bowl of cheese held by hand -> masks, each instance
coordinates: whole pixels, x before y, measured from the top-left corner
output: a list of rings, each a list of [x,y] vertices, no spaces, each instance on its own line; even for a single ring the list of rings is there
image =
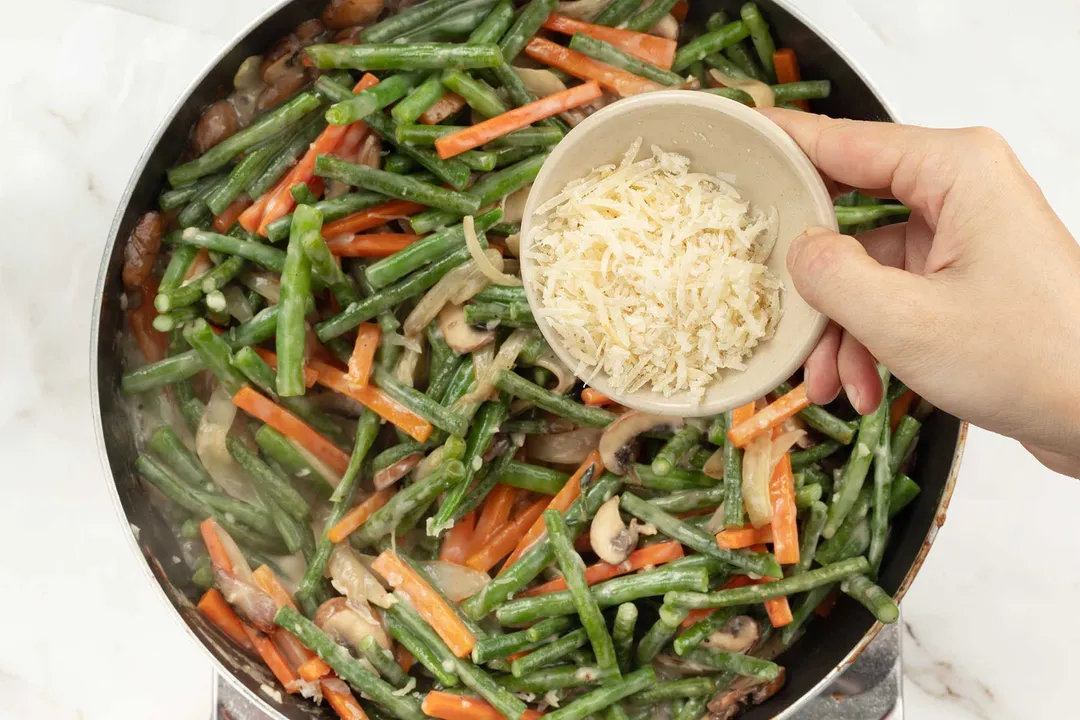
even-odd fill
[[[823,332],[827,319],[797,295],[785,261],[793,240],[812,226],[837,229],[831,198],[816,168],[790,137],[759,111],[719,96],[685,91],[663,91],[636,96],[600,110],[573,129],[551,154],[535,181],[524,212],[519,248],[523,283],[537,324],[553,351],[586,383],[619,404],[650,413],[688,417],[712,416],[764,396],[799,369]]]

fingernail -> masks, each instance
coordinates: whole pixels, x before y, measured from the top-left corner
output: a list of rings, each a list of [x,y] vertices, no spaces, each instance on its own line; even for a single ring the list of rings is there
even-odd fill
[[[860,404],[861,397],[857,388],[852,385],[845,385],[844,388],[848,399],[853,408],[861,415],[862,413],[860,408],[861,402]]]
[[[812,237],[813,236],[827,234],[834,232],[827,228],[819,226],[811,226],[806,229],[804,235]]]

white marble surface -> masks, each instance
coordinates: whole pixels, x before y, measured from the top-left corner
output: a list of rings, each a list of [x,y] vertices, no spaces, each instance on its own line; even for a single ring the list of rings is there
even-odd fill
[[[5,0],[0,40],[10,61],[0,75],[0,209],[8,232],[0,242],[0,367],[0,456],[4,461],[4,492],[0,507],[0,547],[4,547],[0,612],[0,719],[113,720],[152,717],[168,720],[201,720],[209,715],[211,665],[183,633],[147,582],[117,521],[97,454],[88,394],[89,323],[96,270],[113,212],[142,148],[179,93],[229,38],[267,5],[267,0],[56,0],[45,7]],[[1080,552],[1075,518],[1080,507],[1080,484],[1045,471],[1010,440],[974,430],[945,528],[905,603],[906,700],[910,718],[950,719],[1076,716],[1073,678],[1080,674],[1076,623],[1052,624],[1080,607],[1080,575],[1073,560]],[[1043,0],[1018,6],[990,0],[797,0],[799,8],[842,46],[875,82],[903,120],[927,125],[992,125],[1007,136],[1075,234],[1080,234],[1080,183],[1074,167],[1080,157],[1079,96],[1069,89],[1070,70],[1080,65],[1080,6],[1072,0]],[[1041,507],[1039,523],[1026,519],[1034,506]]]

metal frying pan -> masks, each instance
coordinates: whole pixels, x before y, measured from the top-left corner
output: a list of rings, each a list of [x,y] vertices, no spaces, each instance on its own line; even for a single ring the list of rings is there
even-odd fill
[[[154,206],[166,172],[186,146],[189,131],[206,105],[219,98],[244,58],[260,53],[302,21],[318,15],[327,0],[281,0],[235,40],[192,85],[160,127],[133,174],[114,221],[99,272],[91,353],[91,379],[102,457],[113,480],[118,510],[125,523],[140,529],[131,535],[152,579],[187,630],[213,658],[222,674],[247,690],[272,718],[332,718],[333,713],[298,697],[281,694],[280,700],[260,691],[261,684],[273,688],[276,683],[261,664],[238,649],[204,621],[191,602],[198,596],[185,565],[158,561],[179,555],[178,542],[167,521],[151,504],[133,469],[137,450],[127,408],[131,401],[119,389],[123,369],[118,338],[124,327],[121,276],[124,242],[141,213]],[[938,412],[925,423],[913,476],[923,491],[895,523],[892,543],[881,570],[880,584],[899,601],[913,581],[944,519],[957,474],[966,428],[958,419]],[[788,670],[786,687],[765,704],[746,713],[745,718],[788,717],[829,684],[864,649],[879,629],[868,612],[844,596],[828,620],[811,623],[805,636],[779,660]],[[806,77],[832,79],[833,97],[816,103],[816,110],[832,115],[861,119],[890,120],[894,117],[856,67],[783,0],[759,0],[779,40],[797,52]],[[710,13],[722,8],[738,14],[735,0],[694,1],[688,22],[701,26]]]

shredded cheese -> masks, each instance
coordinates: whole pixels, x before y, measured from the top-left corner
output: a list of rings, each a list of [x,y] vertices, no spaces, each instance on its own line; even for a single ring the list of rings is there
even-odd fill
[[[754,208],[741,199],[736,189],[719,177],[691,172],[689,158],[653,147],[651,157],[635,162],[642,143],[637,139],[619,165],[600,166],[583,179],[574,181],[537,211],[550,214],[546,221],[533,229],[528,239],[536,268],[531,279],[540,307],[533,310],[546,318],[577,365],[574,373],[588,379],[602,370],[618,394],[632,393],[647,386],[667,396],[686,391],[698,401],[724,370],[741,370],[757,345],[772,336],[781,315],[780,300],[781,282],[765,267],[777,235],[778,218],[775,209]]]

